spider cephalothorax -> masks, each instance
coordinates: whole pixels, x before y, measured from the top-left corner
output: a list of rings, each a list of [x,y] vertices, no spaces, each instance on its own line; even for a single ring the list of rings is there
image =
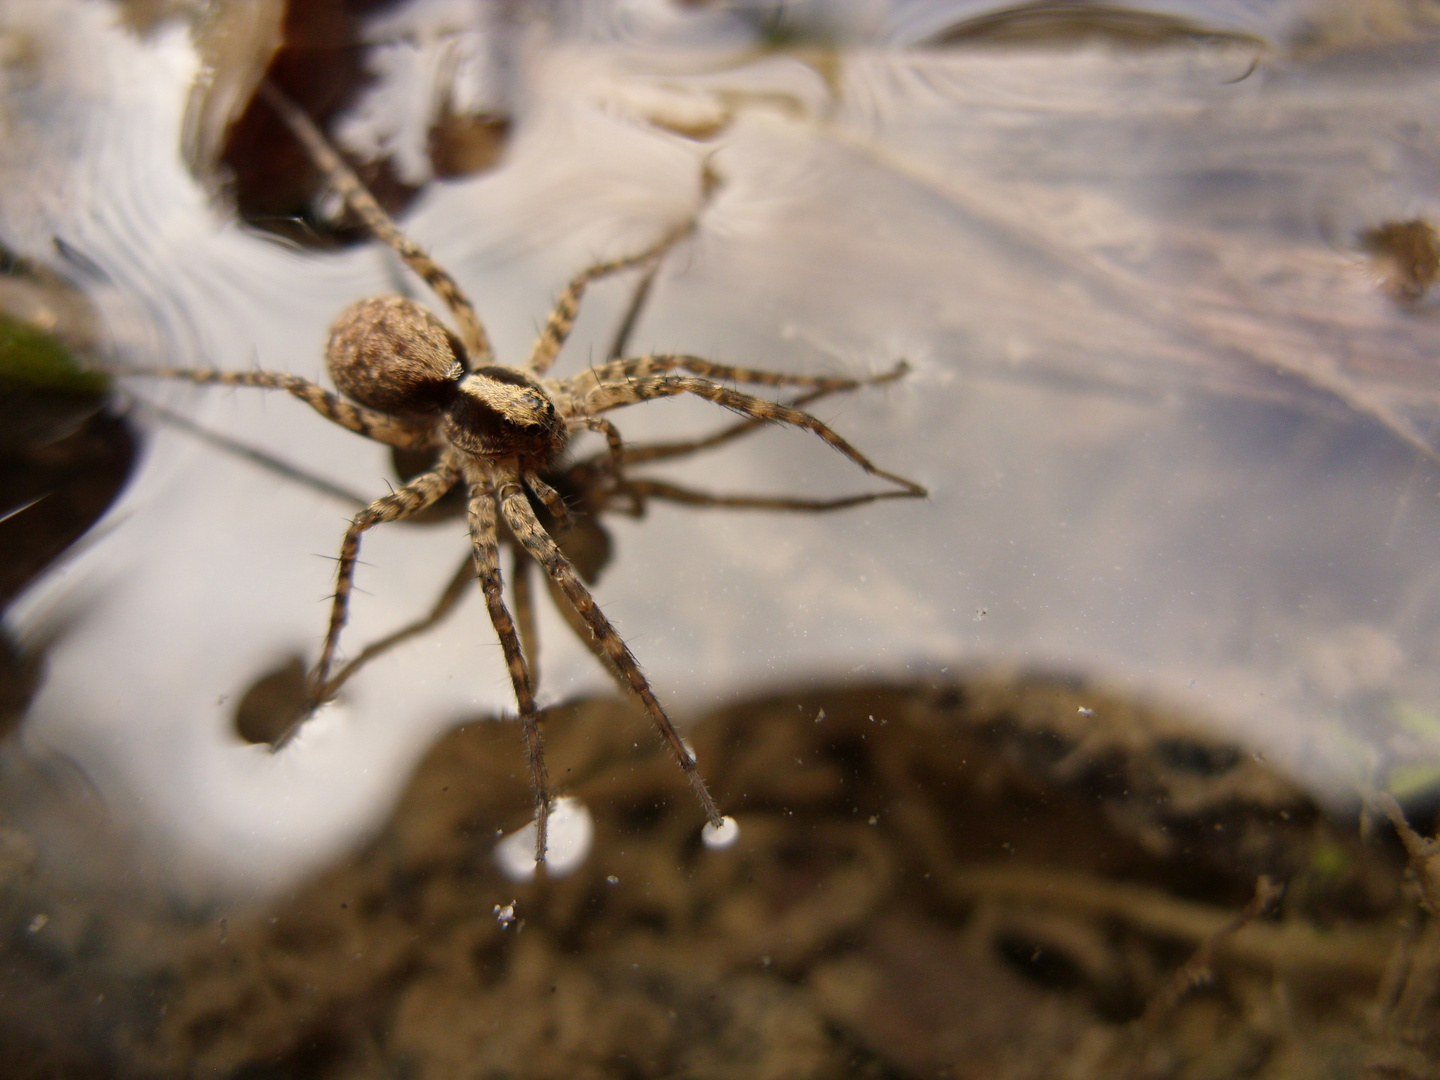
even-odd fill
[[[628,647],[593,599],[579,573],[536,514],[539,504],[557,524],[568,520],[564,498],[540,474],[553,471],[572,434],[589,430],[605,435],[607,452],[572,469],[597,507],[624,498],[638,511],[647,496],[685,503],[796,509],[833,509],[886,497],[924,496],[924,487],[879,468],[821,421],[797,407],[820,395],[902,375],[904,364],[872,380],[790,375],[724,365],[690,355],[615,356],[568,379],[544,379],[571,331],[586,287],[599,278],[650,263],[696,228],[689,220],[637,255],[595,264],[571,278],[524,365],[497,364],[482,323],[457,283],[393,223],[304,113],[267,83],[260,91],[284,119],[352,212],[397,252],[443,301],[457,324],[454,332],[420,304],[399,295],[368,299],[349,306],[332,328],[327,353],[328,371],[345,399],[304,378],[275,372],[163,369],[145,372],[199,382],[286,389],[329,419],[368,438],[426,458],[429,466],[355,515],[342,540],[329,627],[310,679],[312,708],[333,696],[356,664],[331,675],[347,616],[362,534],[379,523],[416,517],[458,485],[465,492],[474,570],[504,654],[520,714],[535,798],[537,861],[543,861],[550,794],[541,746],[531,664],[506,600],[498,559],[502,524],[518,549],[543,570],[599,659],[640,699],[688,779],[712,827],[723,820],[700,774]],[[747,417],[732,433],[766,421],[810,430],[867,472],[894,485],[892,490],[831,500],[707,496],[657,481],[631,480],[627,465],[689,451],[675,446],[628,448],[605,413],[649,399],[693,394]],[[734,389],[735,384],[805,388],[798,400],[787,405]],[[707,169],[701,175],[702,199],[716,188]],[[731,436],[724,434],[689,444],[710,447]]]
[[[454,398],[446,407],[442,429],[447,440],[458,448],[480,459],[517,456],[542,466],[552,463],[565,448],[569,436],[547,392],[536,379],[516,370],[493,365],[482,368],[458,381]]]

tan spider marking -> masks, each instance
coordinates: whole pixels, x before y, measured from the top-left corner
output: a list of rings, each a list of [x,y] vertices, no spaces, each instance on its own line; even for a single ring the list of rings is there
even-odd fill
[[[340,634],[346,622],[361,535],[377,524],[412,517],[461,483],[466,491],[474,570],[504,654],[518,705],[535,802],[536,859],[543,864],[551,799],[533,689],[533,616],[527,575],[516,572],[519,625],[506,606],[498,555],[500,520],[583,624],[591,648],[641,701],[688,779],[712,827],[723,820],[697,769],[634,657],[536,515],[531,496],[562,524],[568,514],[562,497],[540,474],[553,470],[575,431],[592,429],[606,436],[605,453],[571,468],[589,478],[597,504],[624,495],[639,514],[649,496],[694,505],[807,510],[833,509],[888,497],[924,496],[924,487],[878,467],[800,405],[828,393],[853,389],[868,381],[783,374],[723,365],[690,355],[658,355],[611,360],[566,380],[542,379],[569,337],[587,286],[602,277],[649,264],[636,300],[641,299],[661,255],[697,227],[692,218],[637,255],[596,264],[576,275],[561,293],[524,367],[498,366],[476,310],[453,279],[395,225],[306,115],[268,82],[259,91],[286,122],[349,208],[426,282],[451,312],[460,330],[457,338],[430,312],[407,297],[389,296],[357,301],[335,321],[327,349],[327,366],[336,385],[353,403],[305,379],[282,373],[163,368],[129,372],[213,384],[284,389],[342,427],[396,448],[438,452],[431,468],[356,514],[343,538],[329,625],[319,660],[310,677],[312,709],[332,697],[345,679],[374,654],[442,619],[459,598],[458,575],[429,616],[374,645],[332,677]],[[658,481],[625,477],[624,466],[720,445],[768,421],[810,430],[869,473],[897,485],[895,490],[829,500],[708,495]],[[603,413],[647,400],[680,394],[698,395],[747,418],[715,435],[695,441],[629,448]],[[803,388],[808,392],[787,406],[715,382]],[[887,381],[905,372],[904,364],[868,383]],[[706,171],[706,194],[715,184]]]

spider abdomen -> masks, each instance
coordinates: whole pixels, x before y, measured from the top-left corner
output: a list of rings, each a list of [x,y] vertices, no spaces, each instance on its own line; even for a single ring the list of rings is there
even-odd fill
[[[462,371],[460,346],[448,329],[430,312],[409,298],[393,295],[361,300],[345,310],[332,326],[327,352],[327,365],[337,388],[357,402],[395,415],[431,414],[452,400]]]

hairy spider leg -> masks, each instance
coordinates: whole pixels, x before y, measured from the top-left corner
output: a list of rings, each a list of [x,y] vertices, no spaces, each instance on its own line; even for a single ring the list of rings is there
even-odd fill
[[[704,398],[731,410],[762,421],[782,423],[807,430],[820,437],[868,473],[895,484],[911,497],[924,497],[929,493],[923,486],[878,467],[820,420],[804,411],[722,386],[703,378],[669,375],[634,377],[623,383],[605,383],[588,392],[577,412],[592,414],[607,411],[646,400],[688,393]],[[651,357],[644,360],[664,362],[667,357]],[[676,357],[677,362],[693,358]]]
[[[554,362],[573,328],[581,301],[589,284],[599,279],[658,259],[677,242],[692,233],[696,227],[696,216],[670,230],[655,243],[637,254],[591,265],[571,279],[554,305],[523,369],[535,375],[543,375]]]
[[[586,415],[567,417],[567,422],[573,430],[589,430],[602,434],[607,442],[607,455],[618,463],[623,463],[624,458],[629,449],[615,424],[606,418]]]
[[[385,444],[402,449],[424,449],[434,444],[431,425],[413,423],[381,411],[351,403],[311,381],[297,376],[263,371],[235,371],[160,367],[127,369],[122,374],[151,377],[180,379],[198,383],[253,387],[284,390],[308,404],[324,417],[356,433]]]
[[[640,276],[630,302],[616,330],[606,354],[607,361],[622,357],[628,350],[628,344],[647,303],[655,281],[663,264],[658,258]]]
[[[828,393],[852,390],[866,384],[867,380],[835,376],[823,376],[783,373],[717,363],[695,355],[666,353],[614,360],[592,366],[569,380],[567,386],[573,395],[583,396],[598,386],[619,384],[635,378],[671,372],[678,368],[711,380],[776,387],[803,387]],[[909,367],[902,362],[902,374]],[[887,373],[880,381],[892,377]]]
[[[666,233],[651,247],[635,255],[590,266],[572,278],[554,306],[525,366],[526,370],[538,375],[545,373],[554,362],[573,328],[581,301],[588,285],[605,276],[647,263],[652,263],[640,280],[614,337],[607,355],[612,360],[623,353],[648,297],[659,269],[659,259],[677,242],[694,232],[700,214],[723,182],[707,161],[701,175],[701,204],[690,219]]]
[[[809,512],[821,512],[848,508],[888,498],[913,497],[909,490],[901,489],[825,499],[810,499],[788,496],[719,495],[649,478],[631,478],[625,471],[625,466],[680,457],[719,447],[743,436],[767,423],[766,418],[750,417],[698,439],[640,444],[621,444],[613,424],[599,417],[586,417],[587,425],[605,431],[610,444],[604,456],[608,457],[617,484],[633,502],[632,514],[643,516],[647,497],[689,506]],[[901,359],[888,371],[866,379],[851,381],[849,385],[826,384],[785,403],[788,408],[797,409],[834,393],[894,381],[909,371],[909,365]],[[584,464],[596,466],[603,455],[595,455]]]
[[[387,244],[422,278],[453,313],[471,367],[480,367],[494,363],[493,349],[475,308],[458,284],[433,258],[405,235],[378,203],[307,115],[268,80],[261,80],[259,92],[282,119],[305,148],[330,185],[375,236]]]
[[[528,661],[530,676],[534,687],[538,689],[541,682],[539,635],[533,579],[533,562],[523,550],[517,546],[512,548],[513,555],[510,582],[515,617],[522,650]]]
[[[570,512],[561,495],[534,470],[526,470],[522,475],[524,484],[541,502],[562,528],[568,527],[570,523]]]
[[[680,457],[721,446],[763,426],[768,420],[751,417],[699,439],[641,444],[623,444],[616,426],[602,417],[577,417],[572,423],[605,433],[608,444],[606,450],[576,465],[580,469],[599,469],[603,460],[617,490],[628,497],[632,505],[623,512],[636,517],[644,516],[646,500],[652,498],[688,506],[808,512],[821,512],[849,508],[885,499],[915,497],[907,488],[822,499],[811,499],[793,496],[728,495],[705,492],[653,478],[630,476],[627,466]],[[787,402],[787,408],[796,409],[837,391],[836,387],[823,387]],[[907,369],[903,362],[896,369],[856,385],[867,385],[891,380]]]
[[[596,646],[604,651],[628,681],[630,688],[643,703],[687,778],[712,827],[720,827],[723,819],[698,770],[693,755],[686,749],[628,647],[598,606],[569,561],[535,516],[527,498],[517,480],[501,480],[497,493],[501,512],[514,535],[561,590],[570,604],[584,621]]]
[[[536,862],[543,863],[546,849],[550,806],[549,784],[531,678],[516,626],[505,604],[498,555],[498,523],[496,513],[497,499],[503,507],[507,490],[513,486],[517,497],[529,507],[528,500],[513,478],[501,477],[498,489],[494,480],[472,486],[469,501],[469,522],[476,572],[492,624],[500,641],[516,698],[526,747],[526,757],[532,783],[536,829]]]
[[[767,420],[750,417],[698,439],[625,445],[609,456],[617,458],[620,465],[632,465],[684,456],[721,446],[765,425]],[[888,371],[865,379],[849,381],[849,385],[824,385],[783,403],[791,408],[799,409],[834,393],[852,390],[860,387],[880,385],[897,380],[910,370],[909,364],[901,359]],[[586,417],[587,422],[607,425],[613,428],[604,418]]]
[[[400,644],[440,624],[453,612],[468,590],[474,578],[473,557],[468,552],[459,564],[429,612],[420,618],[371,643],[339,670],[320,691],[321,700],[329,700],[349,678],[372,660]]]
[[[327,634],[313,678],[317,706],[325,700],[318,695],[331,683],[329,675],[341,632],[347,620],[355,566],[363,533],[380,523],[402,520],[433,504],[460,480],[461,471],[453,453],[446,453],[432,471],[420,475],[402,487],[377,500],[354,517],[343,538],[339,558],[336,586]]]

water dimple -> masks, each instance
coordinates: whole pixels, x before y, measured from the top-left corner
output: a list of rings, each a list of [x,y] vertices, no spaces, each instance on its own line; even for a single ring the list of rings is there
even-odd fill
[[[594,828],[593,817],[584,803],[574,797],[562,797],[555,801],[548,820],[546,863],[548,876],[559,878],[572,873],[584,863],[593,846]],[[536,824],[532,822],[501,839],[495,847],[495,859],[500,870],[512,881],[525,881],[534,877],[536,865],[534,857]]]

